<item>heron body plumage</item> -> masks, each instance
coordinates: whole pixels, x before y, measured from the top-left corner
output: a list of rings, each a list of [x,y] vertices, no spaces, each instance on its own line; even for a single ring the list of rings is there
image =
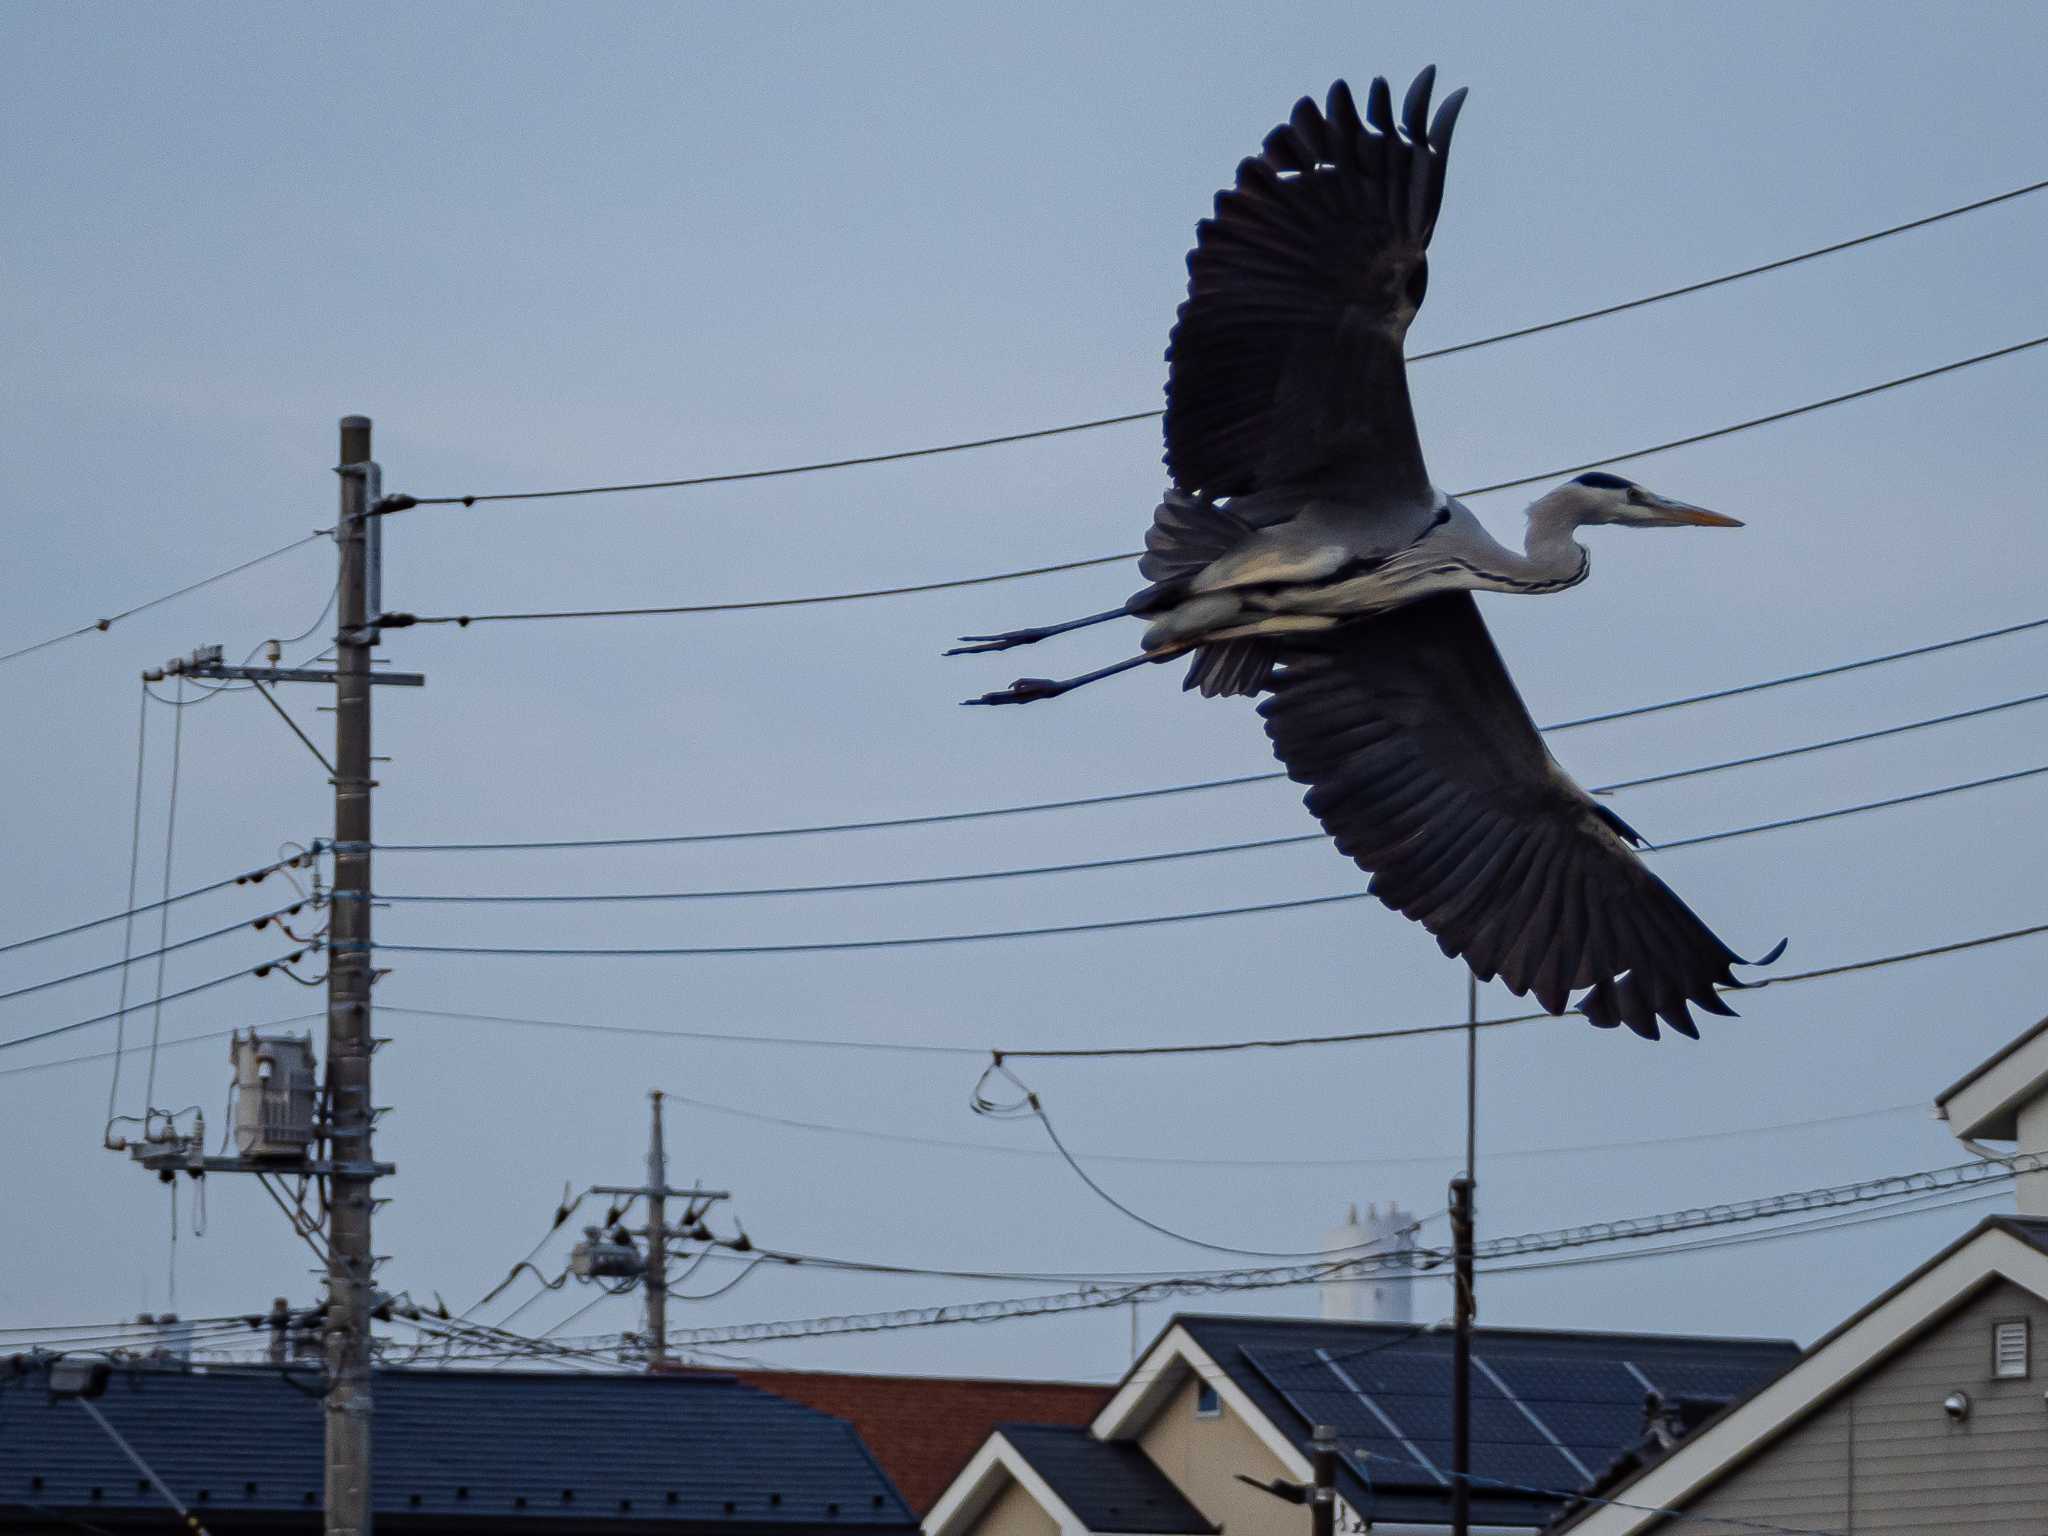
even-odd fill
[[[1217,198],[1188,258],[1189,287],[1169,339],[1164,458],[1172,481],[1156,509],[1138,568],[1149,584],[1118,609],[1070,623],[973,638],[961,651],[1004,649],[1127,614],[1147,622],[1139,656],[1071,679],[1027,679],[968,703],[1015,703],[1047,698],[1150,661],[1193,655],[1184,686],[1208,696],[1268,694],[1258,707],[1276,754],[1339,849],[1371,874],[1370,892],[1434,933],[1443,951],[1558,1014],[1576,991],[1589,1021],[1655,1038],[1661,1023],[1695,1036],[1691,1007],[1722,1014],[1740,960],[1637,856],[1633,829],[1580,788],[1549,753],[1484,626],[1473,592],[1556,593],[1587,579],[1591,557],[1575,535],[1584,526],[1739,526],[1734,519],[1661,496],[1608,471],[1585,472],[1532,503],[1520,551],[1498,542],[1460,501],[1435,487],[1425,468],[1405,377],[1404,337],[1427,291],[1427,261],[1463,90],[1429,113],[1435,70],[1422,71],[1395,117],[1388,83],[1375,79],[1362,114],[1341,80],[1321,108],[1305,97]]]

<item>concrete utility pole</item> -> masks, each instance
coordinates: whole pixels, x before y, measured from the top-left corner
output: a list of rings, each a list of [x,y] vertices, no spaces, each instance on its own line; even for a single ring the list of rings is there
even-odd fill
[[[714,1204],[731,1198],[729,1192],[693,1187],[681,1190],[668,1185],[662,1107],[664,1096],[660,1090],[650,1090],[651,1124],[646,1180],[640,1187],[595,1185],[591,1192],[622,1199],[643,1198],[648,1202],[648,1223],[640,1230],[645,1242],[644,1262],[636,1271],[645,1291],[646,1328],[649,1369],[658,1369],[670,1361],[666,1331],[669,1247],[671,1238],[693,1238],[702,1243],[718,1242],[742,1252],[749,1246],[743,1236],[736,1240],[711,1239],[703,1230],[703,1219]],[[684,1201],[682,1218],[671,1227],[667,1219],[669,1198]],[[572,1271],[593,1279],[614,1272],[594,1265],[588,1270],[576,1269],[572,1260]]]
[[[1334,1536],[1335,1528],[1337,1445],[1335,1430],[1332,1426],[1319,1424],[1314,1427],[1312,1445],[1311,1536]]]
[[[646,1319],[650,1370],[667,1364],[666,1308],[667,1290],[666,1163],[662,1113],[663,1093],[658,1089],[650,1091],[652,1114],[647,1170],[649,1217],[647,1228]]]
[[[1474,1282],[1474,1180],[1459,1176],[1450,1185],[1450,1218],[1454,1249],[1455,1320],[1452,1405],[1453,1431],[1451,1460],[1452,1530],[1455,1536],[1468,1536],[1470,1527],[1471,1419],[1471,1343],[1475,1313]]]
[[[163,1176],[253,1172],[328,1179],[327,1298],[323,1311],[328,1390],[326,1394],[325,1527],[330,1536],[372,1536],[370,1329],[376,1260],[371,1241],[374,1180],[396,1170],[373,1159],[371,988],[375,977],[371,937],[372,755],[371,700],[374,686],[423,687],[419,673],[373,673],[369,657],[380,631],[380,527],[383,513],[380,469],[371,457],[371,421],[352,415],[340,421],[340,514],[334,533],[339,562],[335,670],[279,666],[226,665],[216,644],[143,676],[146,683],[172,672],[206,680],[250,682],[329,772],[334,789],[333,884],[330,894],[327,1063],[323,1114],[300,1104],[295,1137],[243,1142],[234,1154],[207,1154],[202,1123],[192,1136],[165,1130],[134,1143],[109,1136],[108,1145]],[[336,690],[336,750],[331,764],[264,687],[286,682],[332,683]],[[285,1354],[290,1316],[282,1300],[271,1316],[273,1359]],[[315,1139],[326,1142],[325,1156],[308,1156]],[[260,1084],[241,1084],[238,1092],[262,1091]]]
[[[1468,1536],[1470,1525],[1471,1344],[1476,1314],[1474,1259],[1476,1170],[1478,1013],[1477,976],[1467,972],[1468,995],[1465,1166],[1462,1175],[1451,1182],[1449,1207],[1454,1249],[1454,1305],[1452,1491],[1452,1536]]]
[[[372,731],[370,647],[373,643],[371,509],[380,493],[368,417],[348,416],[340,420],[340,514],[335,533],[339,556],[336,656],[335,806],[327,1042],[327,1093],[333,1173],[330,1213],[326,1348],[325,1529],[329,1536],[370,1536],[373,1526],[371,1474],[372,1390],[370,1348],[374,1256],[372,1246],[373,1184],[371,1075],[373,958],[371,949]]]

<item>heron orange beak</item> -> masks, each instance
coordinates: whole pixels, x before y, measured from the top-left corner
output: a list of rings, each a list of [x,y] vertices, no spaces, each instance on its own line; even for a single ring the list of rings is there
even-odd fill
[[[1658,514],[1659,521],[1673,526],[1695,526],[1736,528],[1746,526],[1741,520],[1689,504],[1660,497],[1645,498],[1650,508]]]

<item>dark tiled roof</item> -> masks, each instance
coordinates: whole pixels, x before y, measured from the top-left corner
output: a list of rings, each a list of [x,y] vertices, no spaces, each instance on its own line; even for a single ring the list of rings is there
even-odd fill
[[[1645,1398],[1653,1389],[1667,1398],[1743,1398],[1778,1376],[1800,1357],[1792,1341],[1642,1334],[1480,1328],[1475,1331],[1473,1391],[1473,1469],[1475,1477],[1555,1492],[1524,1492],[1475,1484],[1473,1523],[1537,1527],[1545,1524],[1569,1494],[1587,1485],[1641,1437]],[[1340,1492],[1363,1516],[1383,1521],[1447,1519],[1451,1376],[1452,1341],[1447,1331],[1421,1332],[1401,1325],[1183,1315],[1176,1320],[1306,1457],[1315,1421],[1334,1425],[1342,1448]]]
[[[1112,1388],[1077,1383],[891,1376],[797,1371],[740,1371],[737,1379],[847,1421],[853,1426],[916,1513],[926,1513],[999,1424],[1008,1421],[1071,1425],[1087,1425],[1112,1396]]]
[[[1135,1443],[1098,1441],[1085,1427],[1004,1424],[998,1430],[1090,1531],[1125,1533],[1136,1536],[1207,1536],[1215,1530]]]
[[[2048,1219],[2001,1214],[1997,1214],[1988,1218],[1984,1225],[1996,1227],[2043,1251],[2048,1253]]]
[[[914,1531],[912,1514],[849,1425],[725,1377],[572,1376],[538,1373],[392,1370],[376,1374],[373,1485],[379,1522],[444,1525],[449,1520],[600,1527],[795,1533],[847,1526],[872,1533]],[[255,1368],[117,1367],[96,1406],[175,1492],[211,1524],[280,1528],[316,1520],[322,1484],[323,1408],[306,1383]],[[110,1439],[74,1402],[50,1399],[40,1370],[0,1389],[0,1524],[19,1522],[26,1503],[67,1511],[163,1510]]]

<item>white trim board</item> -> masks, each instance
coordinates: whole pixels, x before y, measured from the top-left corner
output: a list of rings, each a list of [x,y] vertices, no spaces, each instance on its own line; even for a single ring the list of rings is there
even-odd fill
[[[1221,1400],[1248,1426],[1262,1445],[1276,1457],[1291,1478],[1308,1482],[1314,1475],[1309,1461],[1289,1437],[1282,1433],[1216,1361],[1205,1352],[1181,1323],[1170,1326],[1129,1372],[1122,1387],[1100,1411],[1089,1428],[1098,1440],[1135,1440],[1191,1373],[1215,1387]]]

